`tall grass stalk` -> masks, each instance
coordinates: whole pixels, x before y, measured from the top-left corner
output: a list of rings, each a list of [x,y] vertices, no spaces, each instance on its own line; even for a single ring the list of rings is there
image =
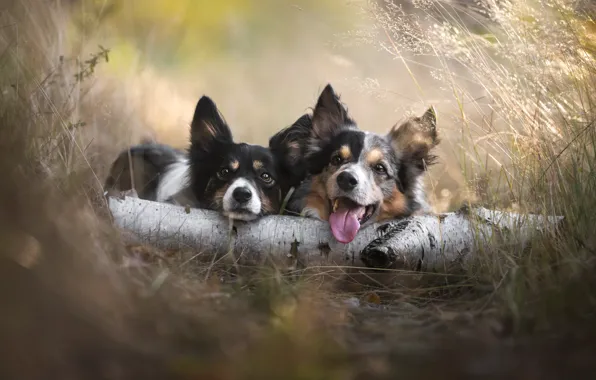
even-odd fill
[[[478,264],[479,272],[469,274],[493,282],[502,308],[515,315],[520,325],[530,320],[538,320],[544,329],[559,316],[585,318],[585,311],[594,307],[592,276],[596,240],[593,231],[596,220],[596,163],[595,145],[596,131],[596,63],[594,15],[577,8],[577,2],[562,0],[510,1],[482,0],[474,3],[431,1],[415,2],[420,11],[413,15],[391,1],[386,1],[371,12],[381,36],[385,33],[390,41],[389,54],[408,52],[414,59],[433,57],[437,63],[430,73],[440,83],[452,89],[459,113],[451,116],[461,124],[462,169],[481,201],[493,207],[510,208],[550,215],[563,215],[566,219],[565,231],[560,234],[548,231],[533,243],[531,249],[522,251],[513,243],[503,250],[502,242]],[[474,100],[465,87],[470,83],[483,89],[486,96],[481,100]],[[458,77],[453,67],[464,68],[465,78]],[[478,111],[482,117],[475,122],[468,115]],[[577,294],[579,285],[583,295]]]

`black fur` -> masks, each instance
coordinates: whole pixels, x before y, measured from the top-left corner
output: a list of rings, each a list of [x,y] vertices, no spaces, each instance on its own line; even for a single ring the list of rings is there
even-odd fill
[[[202,97],[197,105],[191,127],[191,145],[189,151],[191,174],[191,188],[194,195],[199,202],[201,207],[210,208],[217,208],[215,196],[218,190],[222,190],[234,180],[240,177],[253,181],[257,187],[273,204],[279,210],[281,196],[279,184],[280,180],[277,169],[278,165],[273,153],[267,148],[260,146],[234,142],[232,137],[231,130],[211,99],[207,97]],[[238,168],[225,175],[217,174],[223,169],[232,169],[232,162],[238,162]],[[260,176],[265,173],[269,174],[273,179],[273,183],[265,183]],[[260,169],[255,169],[253,165],[254,161],[260,161],[264,166]],[[208,129],[212,127],[216,135],[212,135]]]
[[[298,186],[307,175],[307,164],[305,159],[307,146],[304,142],[308,141],[311,133],[312,120],[310,115],[305,114],[290,126],[282,130],[269,139],[269,144],[270,150],[277,159],[278,167],[278,171],[283,174],[280,185],[283,193],[286,194],[290,188]]]
[[[327,84],[320,95],[313,112],[312,121],[312,127],[311,142],[319,144],[324,144],[329,142],[339,131],[343,127],[349,125],[355,125],[355,123],[349,116],[346,106],[341,102],[339,97],[335,92],[330,84]]]
[[[109,175],[103,187],[107,190],[129,190],[134,187],[140,198],[155,201],[157,187],[161,178],[169,166],[177,162],[186,153],[166,145],[155,143],[146,143],[133,146],[121,152],[112,164]],[[130,166],[132,162],[132,171]]]
[[[347,109],[329,83],[321,93],[311,116],[305,115],[292,125],[271,138],[270,145],[280,156],[280,160],[287,163],[288,170],[292,176],[292,184],[296,190],[286,209],[292,213],[300,213],[304,204],[303,200],[313,191],[310,185],[311,178],[329,169],[332,156],[341,146],[348,146],[352,154],[351,162],[357,160],[364,147],[365,135],[357,126],[356,122],[349,116]],[[420,179],[423,172],[434,163],[436,158],[430,151],[439,141],[436,131],[436,121],[434,111],[431,107],[423,116],[408,119],[402,124],[393,128],[387,136],[366,137],[368,140],[377,138],[392,146],[387,149],[384,156],[393,168],[391,178],[395,180],[396,188],[406,197],[408,213],[421,209],[426,205],[419,188]],[[430,139],[428,144],[421,143],[415,138],[421,136]]]
[[[260,215],[275,213],[279,210],[282,197],[281,185],[289,180],[279,172],[282,167],[270,149],[260,146],[234,142],[230,128],[212,100],[204,95],[197,103],[191,124],[190,139],[191,145],[186,153],[161,144],[143,144],[134,146],[122,152],[112,165],[111,172],[105,184],[106,189],[114,189],[122,191],[131,189],[130,172],[142,179],[134,181],[139,198],[156,200],[158,189],[167,175],[172,173],[173,165],[185,165],[187,181],[181,184],[180,192],[162,200],[180,203],[180,198],[190,202],[189,206],[224,211],[223,197],[227,188],[238,178],[243,178],[253,185],[262,206]],[[131,171],[129,153],[133,158]]]
[[[310,151],[305,158],[310,173],[314,175],[319,174],[328,166],[334,152],[336,152],[342,146],[349,146],[352,153],[352,158],[345,162],[356,162],[363,149],[365,135],[362,131],[354,130],[341,130],[333,138],[325,143],[320,145],[317,151]]]

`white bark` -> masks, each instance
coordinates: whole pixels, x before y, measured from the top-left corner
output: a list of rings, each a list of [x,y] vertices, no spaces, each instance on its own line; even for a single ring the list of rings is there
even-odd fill
[[[361,230],[354,241],[346,245],[337,242],[332,236],[328,223],[318,220],[282,215],[268,216],[252,222],[236,222],[233,227],[226,218],[213,211],[187,208],[128,197],[108,197],[108,203],[115,223],[118,227],[132,232],[144,242],[165,249],[189,248],[195,251],[219,256],[230,253],[243,264],[260,264],[270,260],[290,268],[297,268],[322,265],[393,267],[428,271],[433,270],[441,271],[454,262],[465,264],[477,253],[493,243],[494,237],[512,237],[523,244],[537,231],[556,226],[563,218],[500,212],[481,208],[432,216],[422,215],[370,226]]]

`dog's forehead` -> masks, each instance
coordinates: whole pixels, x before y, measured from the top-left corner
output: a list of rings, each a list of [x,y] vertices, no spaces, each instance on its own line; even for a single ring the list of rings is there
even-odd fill
[[[365,137],[365,133],[359,130],[355,129],[344,129],[334,137],[330,143],[333,150],[346,151],[350,156],[354,157],[358,157],[363,148],[364,144]]]
[[[267,148],[262,146],[256,145],[249,145],[250,152],[250,156],[253,162],[253,164],[257,163],[261,163],[264,167],[275,166],[275,159],[271,151]]]
[[[361,160],[374,161],[389,160],[393,160],[394,153],[390,143],[385,136],[370,132],[367,132],[365,135],[362,152],[361,151],[360,158]]]
[[[262,146],[242,143],[240,144],[236,144],[233,149],[230,150],[227,155],[227,160],[236,164],[241,169],[251,170],[251,168],[257,170],[262,168],[269,169],[273,168],[275,164],[273,155],[269,149]]]

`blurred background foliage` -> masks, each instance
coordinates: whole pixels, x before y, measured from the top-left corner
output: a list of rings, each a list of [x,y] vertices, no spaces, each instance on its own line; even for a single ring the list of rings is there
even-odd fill
[[[345,1],[337,0],[227,0],[223,1],[203,0],[80,0],[75,3],[79,10],[74,26],[86,36],[100,34],[109,41],[115,65],[128,65],[137,59],[163,70],[172,70],[190,72],[197,69],[197,64],[224,59],[250,59],[264,49],[280,49],[291,50],[294,45],[301,43],[315,24],[319,23],[335,32],[346,31],[358,18],[357,6],[347,6]],[[362,1],[356,0],[351,3],[356,5]]]
[[[119,129],[120,148],[140,140],[139,130],[162,142],[182,147],[188,143],[188,125],[196,100],[204,93],[213,98],[228,121],[238,141],[265,144],[271,134],[292,122],[314,103],[318,92],[330,81],[344,94],[352,90],[341,85],[342,80],[355,83],[380,71],[379,51],[373,46],[351,48],[345,36],[368,21],[363,10],[366,0],[176,0],[72,0],[68,4],[72,8],[66,55],[84,59],[96,53],[99,45],[109,49],[109,63],[98,66],[92,91],[100,102],[111,96],[105,113],[110,115],[127,113],[131,117]],[[395,123],[396,116],[387,114],[388,120],[382,126],[383,131]],[[385,57],[385,68],[395,65],[390,57]],[[371,103],[369,99],[361,102],[362,108]],[[104,122],[111,122],[108,115]],[[114,104],[122,108],[114,110]]]

